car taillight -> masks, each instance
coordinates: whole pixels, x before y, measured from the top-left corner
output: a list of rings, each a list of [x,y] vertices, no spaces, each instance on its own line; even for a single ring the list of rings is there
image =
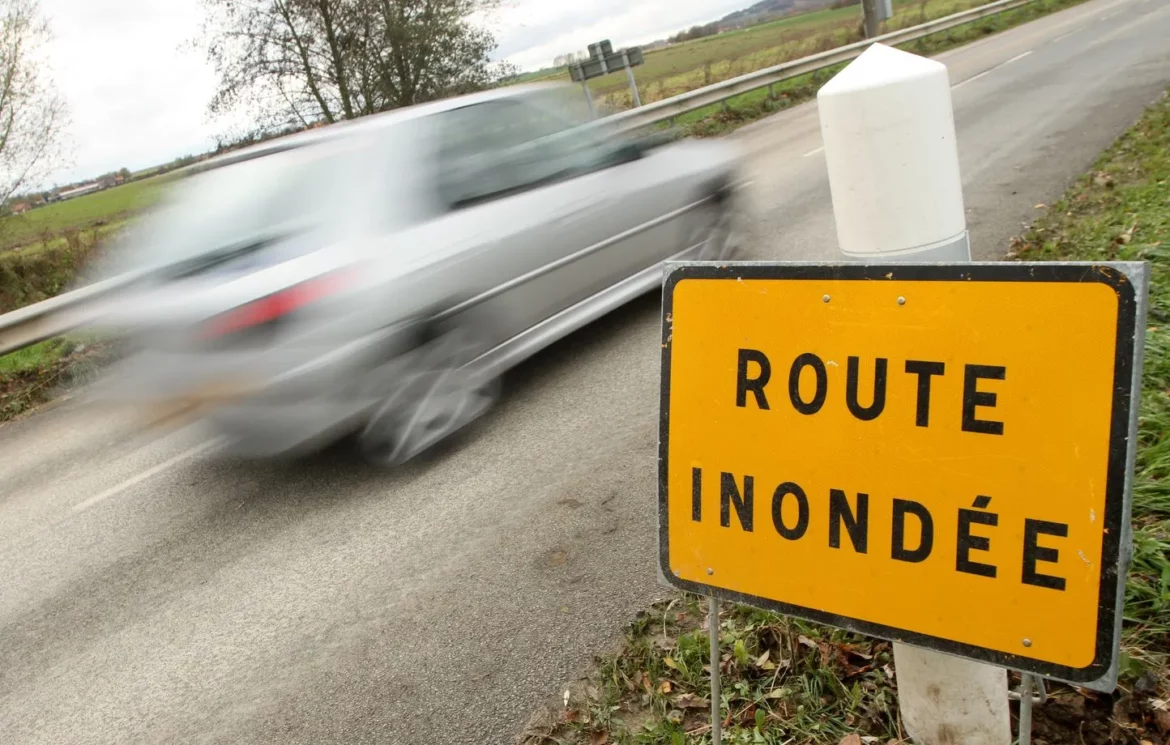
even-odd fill
[[[201,335],[205,339],[216,339],[245,330],[270,325],[288,315],[323,298],[333,295],[348,283],[349,273],[333,272],[292,286],[219,315],[208,321]]]

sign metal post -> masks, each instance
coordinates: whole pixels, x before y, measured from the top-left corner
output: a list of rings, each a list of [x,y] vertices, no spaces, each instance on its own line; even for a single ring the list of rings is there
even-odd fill
[[[588,45],[589,58],[569,65],[570,78],[581,83],[591,112],[596,116],[592,95],[588,85],[588,80],[606,75],[619,69],[625,69],[631,91],[633,106],[638,107],[642,106],[632,67],[644,64],[644,57],[641,47],[632,47],[615,52],[609,39]]]
[[[711,717],[712,739],[713,745],[718,745],[722,744],[721,729],[721,693],[719,639],[719,608],[718,599],[713,595],[709,595],[708,601],[710,663]]]

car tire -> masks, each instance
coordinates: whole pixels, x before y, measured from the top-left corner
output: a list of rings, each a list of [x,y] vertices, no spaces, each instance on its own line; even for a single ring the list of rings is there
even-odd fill
[[[699,228],[692,244],[698,246],[695,259],[701,261],[726,261],[734,259],[739,252],[736,214],[730,192],[725,189],[719,189],[710,196],[707,203],[697,211],[699,218]]]
[[[491,336],[486,331],[485,324],[464,319],[461,323],[427,322],[420,324],[418,346],[413,352],[400,384],[372,413],[358,437],[359,450],[368,462],[385,467],[400,466],[443,441],[487,412],[498,399],[501,385],[498,377],[472,363],[491,346]]]

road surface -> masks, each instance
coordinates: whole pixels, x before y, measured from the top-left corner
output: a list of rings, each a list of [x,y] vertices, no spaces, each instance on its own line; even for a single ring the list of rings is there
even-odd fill
[[[657,298],[648,296],[557,345],[517,371],[502,406],[448,450],[395,473],[379,472],[339,453],[293,464],[248,464],[224,460],[206,434],[192,428],[150,437],[136,434],[130,419],[69,404],[0,429],[0,729],[11,743],[177,742],[442,743],[510,743],[534,709],[616,638],[637,611],[659,594],[655,569],[655,476],[658,368]],[[977,258],[998,258],[1040,204],[1053,200],[1170,82],[1170,5],[1164,0],[1094,0],[1080,6],[942,56],[951,72],[970,229]],[[740,130],[734,138],[754,154],[746,229],[753,258],[834,258],[835,239],[815,107],[807,104]]]

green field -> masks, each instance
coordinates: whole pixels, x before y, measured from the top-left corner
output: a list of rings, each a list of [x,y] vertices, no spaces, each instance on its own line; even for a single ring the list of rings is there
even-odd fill
[[[159,178],[154,177],[136,181],[61,202],[52,203],[19,215],[6,217],[0,220],[0,247],[9,249],[33,245],[40,245],[57,238],[67,231],[88,229],[123,219],[150,203],[157,194],[161,183]]]
[[[856,5],[792,16],[756,26],[678,44],[645,53],[645,64],[634,69],[642,102],[647,103],[677,95],[690,90],[849,43],[860,39],[861,5]],[[883,25],[888,32],[985,4],[985,0],[894,0],[895,15]],[[632,101],[624,71],[590,80],[590,89],[603,110],[619,110],[631,107]],[[540,80],[569,80],[568,71],[552,72],[545,70],[528,74],[521,82]]]

